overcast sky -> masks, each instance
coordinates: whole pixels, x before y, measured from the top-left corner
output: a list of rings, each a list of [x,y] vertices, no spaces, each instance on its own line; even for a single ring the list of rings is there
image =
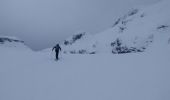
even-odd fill
[[[92,33],[96,33],[104,30],[112,26],[114,19],[117,18],[135,6],[142,5],[149,5],[160,0],[0,0],[0,34],[14,36],[18,37],[25,41],[27,45],[28,45],[32,48],[37,50],[42,49],[53,46],[56,43],[63,40],[78,31],[84,31]]]

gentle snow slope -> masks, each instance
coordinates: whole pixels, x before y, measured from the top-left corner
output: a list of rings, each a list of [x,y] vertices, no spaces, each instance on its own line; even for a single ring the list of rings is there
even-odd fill
[[[141,53],[121,55],[100,54],[96,55],[66,55],[64,54],[60,55],[61,59],[59,62],[54,61],[54,57],[51,52],[46,52],[18,51],[16,49],[0,47],[0,87],[0,100],[169,100],[170,98],[170,78],[169,80],[170,72],[170,57],[169,52],[170,48],[158,49],[154,47],[149,51],[145,53]]]

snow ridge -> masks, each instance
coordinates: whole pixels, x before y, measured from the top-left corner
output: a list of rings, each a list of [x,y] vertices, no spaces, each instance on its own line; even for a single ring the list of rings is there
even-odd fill
[[[71,43],[73,45],[67,46],[63,46],[67,48],[67,50],[71,50],[70,52],[74,51],[74,53],[79,53],[78,51],[84,50],[85,51],[89,51],[85,53],[82,54],[88,54],[92,52],[95,53],[111,53],[115,54],[126,53],[143,52],[147,50],[147,48],[148,48],[154,44],[156,36],[157,36],[162,33],[167,34],[166,36],[168,36],[165,41],[169,41],[170,35],[170,30],[169,32],[170,24],[170,12],[166,9],[169,9],[170,1],[166,0],[163,1],[150,6],[142,7],[134,9],[133,9],[126,14],[122,17],[118,18],[114,23],[112,27],[113,28],[108,29],[89,38],[85,38],[81,39],[75,43]],[[74,44],[78,45],[74,47]]]

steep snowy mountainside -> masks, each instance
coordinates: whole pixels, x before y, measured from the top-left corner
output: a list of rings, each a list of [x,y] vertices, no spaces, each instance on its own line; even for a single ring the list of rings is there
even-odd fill
[[[149,46],[153,45],[154,42],[156,42],[155,38],[159,38],[159,33],[161,37],[165,36],[166,42],[168,42],[170,37],[170,30],[169,32],[170,26],[170,12],[168,11],[170,3],[170,1],[168,0],[164,0],[160,2],[149,6],[141,7],[134,9],[133,9],[126,14],[122,17],[118,18],[113,25],[113,27],[107,30],[97,34],[91,37],[91,39],[84,39],[84,43],[77,41],[76,45],[82,45],[80,46],[74,46],[70,45],[69,47],[73,50],[78,51],[82,49],[82,48],[77,49],[77,47],[82,47],[86,51],[98,53],[103,53],[103,52],[107,53],[111,53],[111,52],[115,54],[120,53],[121,53],[144,52]],[[162,34],[166,34],[166,36],[164,35]]]
[[[71,45],[76,42],[82,40],[80,39],[85,39],[83,38],[87,37],[88,34],[85,32],[80,32],[73,35],[73,36],[69,38],[64,41],[64,45]]]
[[[88,53],[92,54],[95,53],[94,47],[91,42],[92,42],[93,36],[92,34],[85,32],[80,32],[73,35],[73,36],[65,40],[63,44],[62,42],[62,48],[64,48],[64,53],[68,53],[77,54],[75,53],[84,54],[90,54]]]
[[[3,47],[13,49],[11,48],[15,49],[13,48],[18,49],[31,49],[27,47],[24,43],[25,42],[15,37],[5,36],[0,36],[0,47],[3,48],[1,47],[5,48]]]

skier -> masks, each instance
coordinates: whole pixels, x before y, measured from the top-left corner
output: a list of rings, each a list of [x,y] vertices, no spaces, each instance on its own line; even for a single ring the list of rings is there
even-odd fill
[[[56,56],[56,60],[60,59],[58,58],[59,52],[60,50],[61,52],[61,48],[59,44],[57,44],[57,45],[53,47],[52,52],[55,48]]]

